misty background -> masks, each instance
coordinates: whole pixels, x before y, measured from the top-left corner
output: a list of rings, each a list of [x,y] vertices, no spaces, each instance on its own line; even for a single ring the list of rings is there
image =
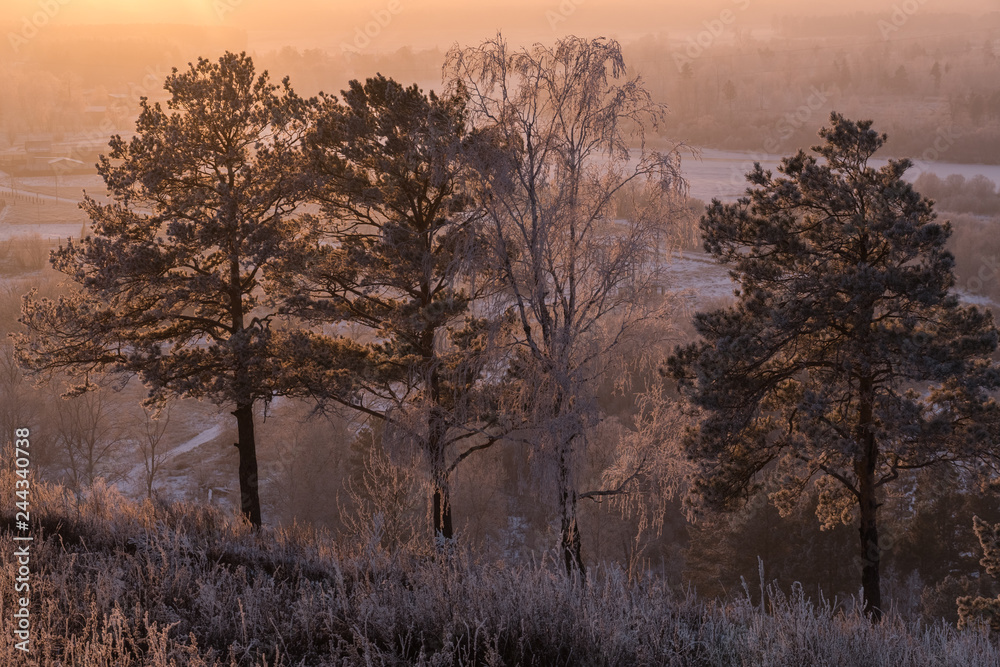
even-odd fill
[[[526,2],[383,0],[329,3],[318,0],[182,0],[136,3],[123,0],[5,0],[0,11],[0,250],[2,334],[15,328],[21,294],[36,286],[44,296],[60,293],[59,277],[47,265],[48,251],[62,240],[87,234],[87,217],[76,207],[84,189],[100,198],[104,186],[93,166],[113,134],[131,136],[141,97],[163,102],[163,78],[201,56],[215,60],[226,50],[245,51],[277,81],[287,76],[300,96],[338,92],[352,79],[382,75],[440,91],[443,58],[450,46],[477,44],[500,31],[514,47],[539,41],[550,45],[564,35],[607,36],[621,41],[626,62],[671,114],[652,142],[685,146],[682,170],[690,185],[692,221],[710,198],[735,199],[754,160],[773,166],[779,157],[817,143],[816,132],[834,109],[852,118],[869,118],[890,138],[882,156],[909,156],[917,162],[909,176],[953,223],[959,292],[964,300],[997,310],[1000,298],[996,256],[1000,248],[1000,76],[1000,4],[995,0],[847,0],[833,4],[747,0],[648,3],[589,0]],[[141,387],[99,394],[64,407],[58,386],[35,388],[17,372],[5,347],[2,386],[7,420],[40,423],[37,461],[51,477],[78,489],[101,476],[139,497],[155,490],[165,497],[234,505],[232,430],[211,405],[183,401],[157,426],[137,407]],[[276,522],[307,521],[344,531],[378,503],[391,504],[398,540],[422,518],[421,488],[378,456],[348,417],[309,420],[308,406],[278,401],[261,427],[264,513]],[[783,580],[807,580],[830,593],[852,592],[842,544],[854,545],[849,525],[821,533],[807,503],[794,517],[783,519],[764,501],[736,519],[689,527],[678,509],[647,551],[671,581],[696,581],[707,594],[731,589],[757,567],[756,554],[785,571]],[[914,494],[888,508],[911,521],[898,544],[933,543],[937,524],[955,525],[948,547],[919,557],[901,545],[888,556],[900,591],[912,571],[924,578],[911,583],[918,608],[924,583],[968,575],[979,566],[970,516],[1000,520],[994,500],[965,495],[949,505],[933,494]],[[465,509],[461,529],[471,544],[492,542],[511,552],[544,547],[547,516],[508,481],[518,475],[516,458],[503,453],[456,482]],[[693,306],[719,305],[732,295],[726,271],[707,260],[694,237],[670,269],[675,288],[691,290]],[[607,523],[596,510],[586,517],[587,552],[594,560],[627,558],[634,526]],[[787,526],[819,556],[799,559],[773,533],[776,526]],[[939,614],[953,613],[953,589],[923,603]],[[351,441],[346,452],[311,446],[330,441]],[[387,497],[389,478],[401,500]]]

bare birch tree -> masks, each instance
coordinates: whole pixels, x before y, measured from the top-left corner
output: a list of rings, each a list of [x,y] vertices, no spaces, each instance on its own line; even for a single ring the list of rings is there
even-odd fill
[[[170,422],[171,408],[169,404],[158,414],[156,410],[140,405],[143,417],[136,425],[133,436],[143,460],[143,482],[146,492],[147,498],[152,498],[155,479],[167,457],[168,452],[164,450],[163,439]]]
[[[3,453],[5,457],[12,458],[14,443],[14,430],[36,422],[39,402],[32,394],[31,383],[25,379],[15,357],[13,345],[6,341],[0,341],[0,426],[3,430]]]
[[[625,493],[636,470],[614,488],[582,492],[577,488],[580,459],[588,429],[599,417],[593,387],[614,352],[635,332],[637,323],[663,314],[647,297],[659,281],[653,251],[667,221],[665,202],[683,188],[676,149],[663,153],[647,150],[644,132],[661,124],[667,108],[653,101],[639,78],[628,78],[620,47],[614,40],[567,37],[554,45],[511,50],[500,35],[476,47],[451,49],[444,68],[452,89],[469,95],[471,120],[478,131],[490,135],[502,151],[484,151],[478,155],[493,271],[507,284],[503,303],[517,324],[508,376],[515,381],[506,408],[530,417],[534,444],[553,474],[560,515],[560,547],[567,571],[585,572],[577,516],[577,500]],[[642,193],[645,202],[627,219],[613,219],[622,195],[632,190]]]
[[[55,438],[63,469],[63,477],[72,489],[78,492],[91,485],[100,477],[113,484],[125,477],[127,467],[123,464],[119,455],[126,445],[127,439],[124,428],[120,426],[120,418],[105,389],[96,389],[83,394],[62,400],[58,398],[51,403]]]

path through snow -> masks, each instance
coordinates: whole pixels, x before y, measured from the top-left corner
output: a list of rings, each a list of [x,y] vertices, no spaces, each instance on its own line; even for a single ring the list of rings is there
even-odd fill
[[[169,461],[215,439],[223,433],[225,428],[223,424],[218,423],[165,453],[158,466],[161,472]],[[125,491],[122,485],[131,484],[143,487],[146,473],[145,463],[141,462],[133,468],[119,485],[120,490]]]

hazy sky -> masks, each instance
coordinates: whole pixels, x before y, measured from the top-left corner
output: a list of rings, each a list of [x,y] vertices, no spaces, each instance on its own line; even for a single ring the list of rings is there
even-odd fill
[[[369,49],[390,50],[404,45],[448,47],[454,41],[477,41],[501,29],[512,41],[544,41],[568,33],[592,36],[599,34],[622,38],[640,34],[686,32],[719,18],[727,8],[746,27],[767,26],[775,15],[847,13],[860,11],[890,15],[896,7],[907,5],[917,12],[971,12],[1000,11],[1000,0],[839,0],[835,3],[806,3],[799,0],[710,0],[706,1],[570,0],[505,0],[263,0],[0,0],[0,22],[20,24],[32,20],[49,24],[166,22],[233,26],[248,30],[253,46],[261,47],[291,44],[332,49],[359,41]]]

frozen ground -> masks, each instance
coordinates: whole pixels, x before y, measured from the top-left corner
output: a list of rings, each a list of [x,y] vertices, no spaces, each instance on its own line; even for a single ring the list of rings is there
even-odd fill
[[[667,286],[673,290],[679,290],[687,293],[689,304],[700,307],[710,303],[722,301],[733,298],[736,285],[729,276],[727,267],[719,264],[710,255],[700,252],[686,251],[672,257],[663,267],[667,276]],[[955,289],[962,302],[983,307],[1000,308],[1000,303],[984,295],[961,289]]]
[[[735,285],[729,276],[727,268],[717,263],[711,256],[701,252],[686,251],[673,255],[663,265],[667,289],[682,292],[689,305],[699,307],[709,303],[732,298]]]
[[[163,471],[169,471],[178,457],[199,447],[213,441],[224,433],[225,429],[221,422],[206,428],[189,439],[171,448],[165,452],[159,463],[159,472],[156,478],[156,487],[161,495],[176,497],[183,495],[183,490],[178,488],[164,485],[165,476]],[[138,488],[144,487],[144,482],[146,474],[145,463],[141,462],[132,468],[125,479],[119,485],[119,489],[126,492],[129,487]]]

